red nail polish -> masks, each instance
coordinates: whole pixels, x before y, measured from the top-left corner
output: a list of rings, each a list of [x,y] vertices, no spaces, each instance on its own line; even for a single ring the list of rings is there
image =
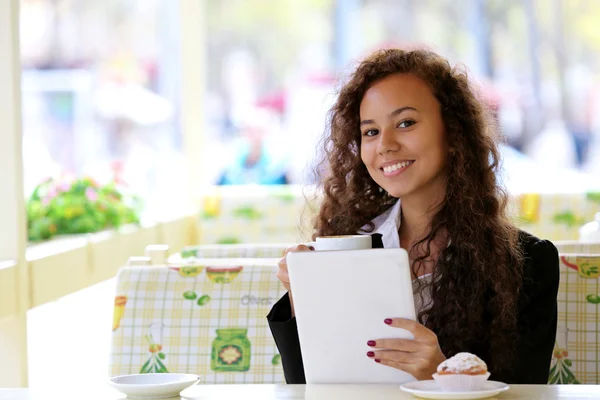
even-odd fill
[[[371,358],[375,356],[373,355],[375,355],[373,351],[369,351],[368,353],[367,351],[367,356]]]
[[[376,342],[372,340],[369,340],[367,343],[368,346],[373,347],[376,345]]]
[[[378,363],[382,362],[381,361],[380,359],[375,359],[374,361]]]
[[[393,319],[387,318],[389,319],[385,319],[384,322],[385,324],[390,325],[391,325],[393,321],[391,320]]]

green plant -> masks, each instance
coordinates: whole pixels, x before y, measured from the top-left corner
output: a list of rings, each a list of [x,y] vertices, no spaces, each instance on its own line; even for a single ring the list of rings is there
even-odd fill
[[[37,186],[26,203],[28,227],[28,237],[30,241],[38,241],[50,238],[55,235],[64,234],[90,233],[109,228],[116,228],[125,224],[139,223],[139,215],[141,207],[141,201],[135,196],[126,193],[124,189],[115,182],[111,182],[105,185],[100,185],[92,179],[87,177],[68,181],[60,181],[53,179],[48,179]]]
[[[579,226],[587,222],[581,217],[576,215],[571,211],[563,211],[565,212],[555,214],[553,217],[554,224],[561,224],[566,226],[570,228]]]
[[[593,202],[600,203],[600,192],[588,192],[586,195],[587,199]]]

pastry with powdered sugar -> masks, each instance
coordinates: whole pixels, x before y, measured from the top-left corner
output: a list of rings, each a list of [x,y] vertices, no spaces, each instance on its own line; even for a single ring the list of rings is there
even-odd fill
[[[432,376],[441,388],[446,391],[472,391],[482,389],[490,374],[487,369],[486,363],[474,354],[464,352],[457,354],[441,363],[437,369],[437,373]]]
[[[457,354],[449,359],[446,360],[439,365],[437,369],[437,373],[443,375],[456,374],[477,375],[484,374],[488,372],[486,363],[478,357],[470,353],[464,352]]]

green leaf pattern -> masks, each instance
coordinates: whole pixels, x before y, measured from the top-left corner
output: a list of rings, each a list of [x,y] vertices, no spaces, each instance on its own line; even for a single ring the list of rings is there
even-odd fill
[[[164,360],[167,356],[162,352],[159,351],[163,348],[158,344],[154,343],[152,335],[146,335],[146,338],[149,344],[149,349],[150,355],[147,361],[143,365],[140,371],[141,374],[156,373],[168,373],[168,370],[164,363],[160,360]]]
[[[580,384],[580,383],[575,376],[571,370],[573,363],[571,359],[565,358],[568,356],[568,352],[564,349],[556,347],[554,353],[553,360],[553,364],[550,370],[548,382],[550,384]]]

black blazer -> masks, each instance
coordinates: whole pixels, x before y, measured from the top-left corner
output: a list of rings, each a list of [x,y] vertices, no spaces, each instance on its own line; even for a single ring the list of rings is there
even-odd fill
[[[551,359],[555,342],[557,325],[557,296],[559,281],[559,266],[558,253],[554,245],[549,241],[539,239],[522,231],[519,238],[525,257],[523,290],[519,300],[518,328],[519,334],[518,347],[512,367],[502,371],[495,371],[493,365],[487,364],[491,374],[490,379],[511,384],[547,384]],[[288,294],[276,303],[267,317],[274,339],[281,355],[286,381],[291,384],[305,384],[305,378],[297,328],[296,319],[291,317],[291,307]],[[473,343],[466,346],[463,351],[470,352],[479,356],[485,360],[485,355],[491,350],[483,343]],[[374,247],[382,247],[374,238]]]

